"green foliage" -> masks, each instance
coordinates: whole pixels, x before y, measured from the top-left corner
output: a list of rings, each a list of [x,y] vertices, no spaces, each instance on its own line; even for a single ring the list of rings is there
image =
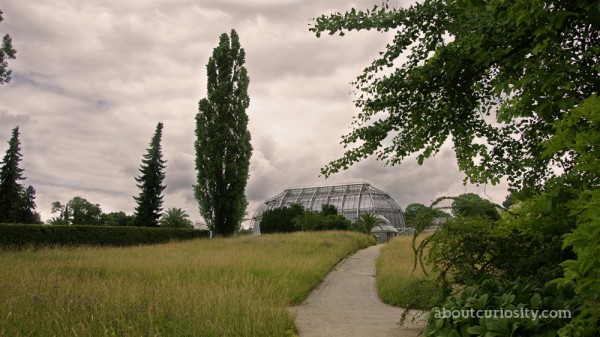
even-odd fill
[[[121,211],[117,212],[103,213],[101,216],[102,224],[109,226],[134,226],[134,218]]]
[[[481,198],[479,195],[471,193],[464,193],[455,198],[451,206],[452,211],[454,215],[459,216],[481,217],[488,218],[492,220],[499,220],[500,216],[495,204],[487,200]]]
[[[59,245],[93,245],[126,246],[145,244],[163,243],[173,240],[184,240],[210,236],[210,232],[190,229],[130,227],[87,226],[77,225],[62,226],[58,225],[54,226],[24,225],[15,224],[11,225],[0,225],[0,247],[17,247]]]
[[[584,309],[569,325],[561,330],[561,336],[597,336],[600,332],[600,276],[600,190],[588,191],[581,194],[579,199],[574,202],[574,210],[579,213],[577,228],[571,233],[566,235],[564,242],[564,248],[572,248],[578,258],[565,261],[561,264],[564,269],[564,276],[554,281],[562,287],[574,287],[576,293],[583,301]]]
[[[346,31],[375,29],[381,32],[395,31],[395,37],[354,82],[357,93],[356,106],[362,110],[355,118],[352,131],[342,138],[342,144],[348,148],[343,157],[331,163],[321,171],[326,176],[344,169],[371,155],[391,165],[398,164],[415,152],[419,163],[437,153],[446,141],[452,142],[459,167],[473,183],[497,183],[505,175],[514,189],[539,188],[554,172],[555,167],[570,168],[574,158],[557,151],[544,156],[543,142],[553,135],[552,124],[593,94],[600,91],[600,23],[600,9],[591,1],[459,1],[431,0],[414,4],[407,8],[391,8],[385,3],[370,10],[355,10],[316,18],[310,30],[318,36],[324,32],[343,35]]]
[[[411,246],[413,251],[413,271],[416,270],[418,261],[421,261],[421,268],[426,276],[427,274],[422,258],[426,246],[428,242],[428,239],[422,240],[417,247],[417,239],[427,228],[436,224],[436,220],[448,218],[450,215],[440,209],[434,207],[434,205],[428,207],[422,204],[416,203],[412,203],[407,206],[404,213],[406,226],[412,228],[413,228],[413,234],[411,242]]]
[[[360,215],[354,224],[354,229],[361,232],[365,233],[370,234],[372,230],[375,226],[381,225],[385,225],[387,223],[383,219],[376,214],[371,212],[365,212]]]
[[[165,175],[164,170],[166,161],[162,159],[161,143],[163,123],[158,123],[146,154],[143,156],[142,163],[139,170],[141,175],[135,178],[140,192],[138,196],[134,198],[137,203],[134,214],[135,221],[135,225],[140,226],[157,227],[162,209],[163,197],[162,193],[166,186],[162,185]]]
[[[306,211],[292,219],[296,227],[303,231],[315,231],[338,230],[348,230],[352,227],[352,223],[342,215],[338,214],[337,208],[332,205],[322,205],[322,212]]]
[[[211,230],[217,235],[229,236],[234,234],[241,224],[247,205],[244,193],[249,174],[250,157],[252,153],[251,138],[248,128],[248,117],[246,113],[250,100],[248,94],[249,79],[245,65],[245,51],[240,45],[238,34],[233,29],[229,37],[226,33],[221,35],[219,44],[213,51],[207,65],[207,97],[199,101],[199,112],[196,116],[196,139],[195,143],[196,159],[197,183],[194,188],[195,197],[199,204],[200,213]]]
[[[475,284],[466,288],[459,294],[447,298],[443,305],[432,309],[429,316],[429,324],[424,332],[425,336],[506,336],[549,336],[556,336],[557,331],[564,326],[578,309],[570,301],[573,296],[572,289],[565,288],[560,289],[550,284],[541,288],[523,278],[508,282],[490,279],[483,279]],[[541,317],[546,309],[546,316],[551,316],[550,310],[554,310],[555,315],[560,317]]]
[[[286,206],[265,211],[262,215],[260,222],[260,228],[261,234],[293,232],[301,229],[295,225],[294,219],[305,212],[302,206],[297,204],[294,204],[290,206]]]
[[[338,211],[335,205],[327,204],[323,204],[321,207],[321,211],[320,213],[325,216],[333,215],[337,215],[338,213]]]
[[[160,220],[160,226],[164,228],[166,227],[175,228],[194,228],[192,222],[188,219],[189,215],[183,210],[179,208],[168,208],[162,216]]]
[[[0,46],[0,84],[8,83],[11,79],[11,75],[12,71],[8,68],[7,59],[15,59],[16,51],[12,45],[12,40],[9,34],[5,34],[2,40],[2,44]],[[3,13],[0,9],[0,23],[3,19],[2,15]]]
[[[304,211],[303,213],[296,216],[293,220],[294,225],[298,228],[303,231],[315,231],[318,227],[322,227],[323,217],[320,213],[312,211]]]
[[[443,277],[452,275],[454,283],[467,284],[487,274],[495,272],[493,263],[497,256],[503,253],[506,237],[502,231],[495,229],[491,220],[483,218],[460,217],[450,219],[435,233],[426,241],[429,246],[428,260],[434,267],[434,271],[440,272]]]
[[[61,205],[59,201],[52,202],[51,213],[59,213],[58,217],[53,218],[48,222],[53,225],[101,225],[105,224],[103,214],[99,205],[97,204],[93,204],[82,197],[76,196],[65,205]]]
[[[0,163],[0,223],[20,223],[37,224],[41,223],[40,216],[35,210],[36,206],[35,201],[35,189],[31,186],[25,187],[19,183],[19,180],[24,180],[23,171],[19,166],[22,157],[19,136],[19,127],[12,129],[12,136],[8,143],[9,146],[3,159]]]
[[[316,226],[314,230],[349,230],[352,226],[351,221],[347,219],[343,216],[339,214],[334,214],[326,215],[320,214],[323,218],[321,225]]]
[[[501,221],[484,216],[462,215],[448,219],[438,231],[425,241],[429,249],[428,261],[434,265],[434,269],[444,275],[452,276],[455,283],[469,284],[486,275],[510,280],[520,276],[528,278],[541,285],[559,276],[561,272],[560,263],[573,256],[571,250],[562,250],[562,236],[572,230],[574,219],[569,213],[564,200],[572,197],[563,193],[558,197],[542,194],[522,202],[509,213],[504,213]],[[477,211],[472,214],[485,214]]]

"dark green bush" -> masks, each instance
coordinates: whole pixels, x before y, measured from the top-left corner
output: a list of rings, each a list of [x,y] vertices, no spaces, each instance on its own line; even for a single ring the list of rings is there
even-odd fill
[[[514,281],[502,281],[495,279],[483,279],[475,284],[464,289],[460,294],[446,298],[442,307],[433,308],[430,313],[428,326],[424,332],[426,336],[531,336],[556,336],[558,330],[569,323],[571,317],[576,315],[580,307],[573,301],[574,296],[572,288],[564,287],[560,289],[553,284],[548,284],[544,287],[536,288],[535,284],[525,279],[518,279]]]
[[[286,206],[283,207],[265,211],[260,222],[260,230],[262,234],[273,233],[292,232],[300,230],[293,221],[295,217],[304,213],[302,205],[294,204],[288,207]]]
[[[184,240],[205,237],[209,237],[209,231],[190,229],[162,228],[134,227],[125,226],[121,227],[72,225],[68,226],[48,225],[42,225],[2,224],[0,228],[0,247],[40,246],[47,245],[90,245],[123,246],[162,243],[172,240]]]

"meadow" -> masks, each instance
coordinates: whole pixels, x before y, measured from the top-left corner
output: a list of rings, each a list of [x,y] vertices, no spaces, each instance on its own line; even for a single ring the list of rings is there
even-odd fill
[[[443,294],[439,286],[433,277],[425,275],[419,266],[413,272],[413,262],[414,256],[411,246],[412,236],[399,236],[384,246],[381,250],[376,263],[377,281],[378,292],[381,299],[386,303],[403,308],[420,309],[426,310],[430,309],[441,301]],[[423,236],[417,240],[417,245],[423,239]]]
[[[286,309],[301,302],[339,260],[358,249],[374,244],[374,240],[366,235],[352,232],[316,232],[219,239],[202,239],[164,244],[122,248],[90,247],[55,247],[0,251],[0,335],[5,336],[284,336],[295,333],[294,317]]]

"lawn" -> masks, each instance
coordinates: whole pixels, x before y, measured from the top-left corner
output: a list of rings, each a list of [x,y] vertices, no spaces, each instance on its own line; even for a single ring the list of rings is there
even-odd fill
[[[399,236],[382,248],[376,263],[378,292],[381,299],[386,303],[399,307],[415,309],[422,309],[426,310],[430,309],[439,302],[442,295],[441,289],[433,277],[426,277],[419,266],[413,272],[413,264],[414,254],[411,247],[412,236]],[[422,237],[417,241],[417,245],[424,238]]]
[[[359,249],[373,244],[373,240],[365,235],[349,232],[324,232],[318,233],[300,233],[224,239],[202,239],[157,245],[122,248],[81,247],[14,250],[0,250],[0,336],[283,336],[295,331],[294,319],[286,309],[290,306],[299,304],[341,258]]]

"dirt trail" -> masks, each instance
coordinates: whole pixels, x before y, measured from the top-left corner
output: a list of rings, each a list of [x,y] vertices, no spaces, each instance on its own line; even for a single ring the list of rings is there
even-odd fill
[[[412,320],[408,318],[404,326],[399,327],[399,320],[404,310],[384,304],[377,295],[375,273],[375,261],[382,245],[377,245],[361,250],[340,262],[327,276],[321,285],[315,289],[303,304],[290,309],[296,316],[296,323],[300,337],[325,337],[329,336],[336,337],[367,336],[376,337],[385,336],[408,337],[418,336],[424,327],[424,319]]]

